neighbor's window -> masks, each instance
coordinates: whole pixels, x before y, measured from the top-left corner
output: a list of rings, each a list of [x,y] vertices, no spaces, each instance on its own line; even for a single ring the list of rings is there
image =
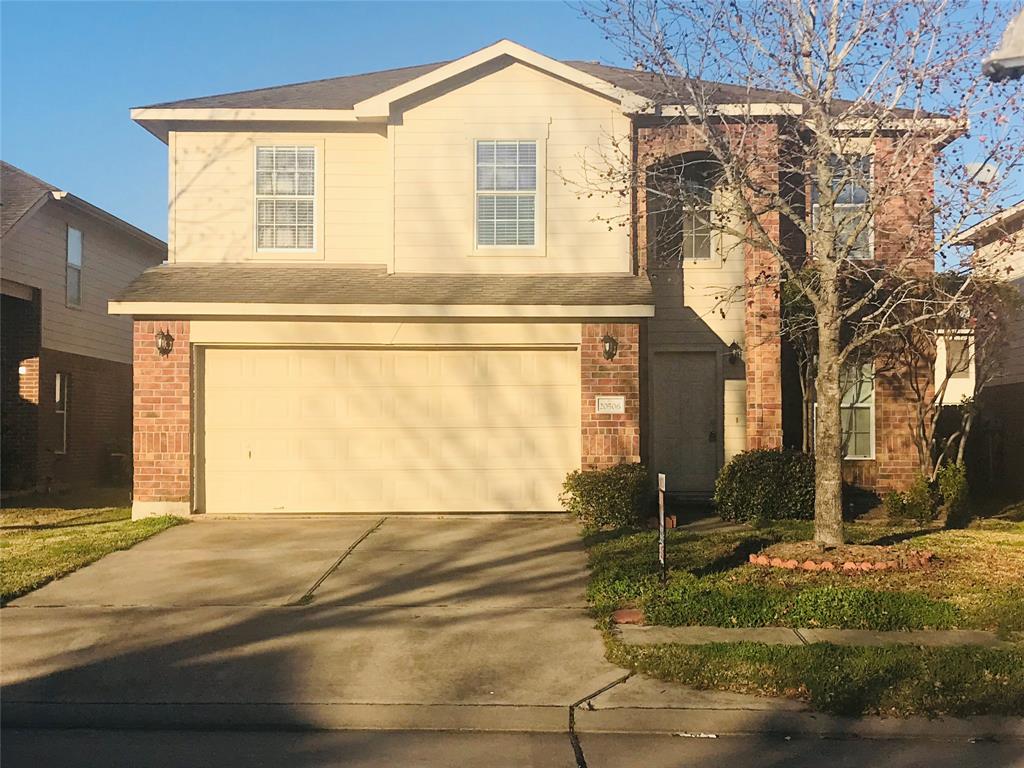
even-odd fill
[[[948,337],[944,339],[946,358],[946,376],[950,379],[971,379],[971,352],[969,340],[965,338]]]
[[[650,237],[654,260],[665,265],[681,261],[710,261],[713,255],[714,190],[719,168],[711,159],[703,155],[675,157],[648,174],[647,204],[649,209]]]
[[[842,438],[845,458],[872,458],[874,454],[874,382],[873,369],[870,363],[847,367],[843,372],[841,378],[842,395],[841,408]]]
[[[76,307],[81,305],[82,293],[81,277],[83,261],[83,238],[81,230],[68,226],[66,241],[66,301],[67,305]]]
[[[314,250],[314,243],[316,151],[313,146],[264,146],[256,148],[256,228],[257,250]]]
[[[872,158],[866,155],[832,159],[830,163],[832,170],[832,187],[835,197],[833,220],[836,228],[836,253],[852,260],[867,260],[872,258],[872,227],[868,207],[872,168]],[[819,189],[812,185],[812,226],[818,227],[820,222],[819,205]]]
[[[70,374],[57,372],[55,379],[55,412],[58,418],[61,430],[60,439],[55,451],[59,454],[67,453],[68,437],[68,411],[70,388]]]
[[[475,186],[476,190],[476,247],[505,247],[534,246],[536,241],[537,141],[481,141],[476,142]]]

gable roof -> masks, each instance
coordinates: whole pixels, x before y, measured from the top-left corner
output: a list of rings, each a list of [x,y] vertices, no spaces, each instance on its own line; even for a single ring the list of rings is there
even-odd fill
[[[983,63],[983,71],[992,81],[1009,80],[1024,77],[1024,10],[1021,10],[1008,24],[1001,39],[1000,45]]]
[[[20,221],[26,220],[49,200],[63,201],[86,213],[102,220],[108,224],[152,247],[165,251],[167,246],[165,242],[78,197],[36,177],[5,161],[0,161],[0,237],[6,237]]]
[[[509,40],[502,40],[458,59],[374,72],[153,104],[132,109],[132,116],[161,139],[167,127],[161,122],[176,119],[205,120],[385,120],[393,102],[486,63],[502,58],[521,62],[617,101],[629,112],[643,112],[656,108],[686,105],[689,101],[684,95],[690,86],[695,86],[714,104],[776,105],[787,109],[789,114],[800,114],[803,101],[794,94],[778,89],[750,88],[736,84],[663,76],[659,73],[579,60],[558,61]],[[836,99],[832,105],[839,114],[853,106],[854,102]],[[896,108],[887,112],[894,117],[914,117],[914,110]],[[945,117],[929,113],[918,113],[923,117]]]
[[[586,61],[574,60],[559,61],[546,57],[511,41],[503,40],[459,59],[366,73],[152,104],[135,108],[139,110],[187,109],[315,109],[354,110],[361,103],[411,83],[440,69],[457,65],[463,71],[500,55],[534,58],[545,69],[558,67],[563,75],[567,70],[576,70],[576,75],[568,74],[576,81],[581,73],[631,94],[659,103],[666,93],[665,85],[659,74]],[[760,104],[794,100],[792,95],[780,90],[751,89],[724,83],[703,83],[725,103],[743,98]]]
[[[6,236],[9,231],[31,211],[47,199],[50,199],[52,193],[59,191],[56,187],[4,161],[0,161],[0,236]]]
[[[1021,201],[998,212],[984,219],[961,233],[951,242],[955,245],[976,245],[987,238],[1006,236],[1024,227],[1024,200]]]

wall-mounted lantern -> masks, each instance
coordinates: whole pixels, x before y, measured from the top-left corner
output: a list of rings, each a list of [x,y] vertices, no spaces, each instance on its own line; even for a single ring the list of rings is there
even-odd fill
[[[733,341],[728,348],[729,352],[728,359],[730,364],[735,364],[741,360],[742,349],[736,341]]]
[[[603,355],[605,359],[611,361],[616,357],[618,349],[618,342],[616,338],[606,334],[602,339],[603,345]]]
[[[155,335],[156,347],[161,356],[166,356],[173,350],[174,338],[166,329],[158,331]]]

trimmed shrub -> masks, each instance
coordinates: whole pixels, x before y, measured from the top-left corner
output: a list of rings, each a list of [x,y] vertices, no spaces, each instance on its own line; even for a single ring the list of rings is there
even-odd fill
[[[959,463],[947,464],[940,468],[937,474],[937,483],[948,525],[961,526],[967,523],[970,516],[969,507],[969,488],[965,464]]]
[[[725,520],[760,523],[783,519],[814,519],[815,467],[813,456],[798,451],[784,450],[753,450],[738,454],[722,470],[716,482],[714,499],[719,515]]]
[[[568,474],[564,482],[560,502],[565,510],[576,517],[587,530],[632,528],[639,525],[652,495],[652,484],[646,467],[640,463],[617,465],[600,470],[574,471]]]
[[[884,503],[885,510],[889,518],[894,522],[911,520],[921,525],[925,525],[936,518],[938,510],[937,501],[932,487],[923,475],[918,475],[909,489],[904,492],[892,491],[886,495]]]

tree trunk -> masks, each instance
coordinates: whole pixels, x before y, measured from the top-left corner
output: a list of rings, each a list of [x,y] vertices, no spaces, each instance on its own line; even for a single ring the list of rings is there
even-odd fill
[[[817,409],[815,424],[815,542],[825,546],[838,546],[844,543],[842,507],[842,446],[839,347],[839,321],[837,316],[826,312],[819,314],[819,357],[817,375],[815,380]]]

